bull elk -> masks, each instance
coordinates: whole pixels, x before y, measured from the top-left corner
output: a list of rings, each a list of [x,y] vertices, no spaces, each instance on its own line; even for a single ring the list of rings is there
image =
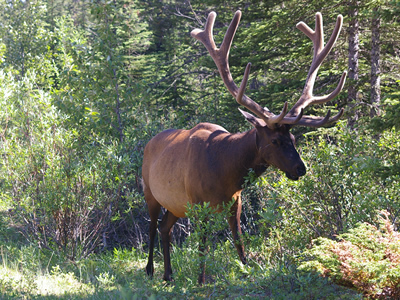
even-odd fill
[[[229,68],[228,57],[232,41],[240,20],[241,12],[237,10],[228,28],[220,48],[216,47],[212,34],[216,13],[212,11],[208,16],[204,30],[196,29],[191,32],[192,36],[204,44],[215,63],[226,87],[240,105],[253,112],[256,116],[238,109],[253,126],[251,130],[241,133],[232,134],[219,125],[207,123],[201,123],[189,130],[166,130],[153,137],[145,147],[142,170],[145,198],[148,206],[150,218],[150,238],[148,262],[146,269],[148,275],[152,276],[154,271],[153,260],[154,241],[161,207],[166,209],[160,224],[160,229],[164,258],[164,280],[169,281],[173,278],[170,260],[170,237],[173,226],[179,218],[185,217],[187,204],[197,204],[209,201],[211,207],[219,207],[234,200],[228,220],[241,262],[247,263],[241,238],[240,218],[242,205],[241,194],[244,178],[252,168],[258,177],[271,165],[283,171],[290,180],[297,180],[306,173],[306,168],[294,146],[294,137],[290,132],[291,127],[297,125],[319,127],[338,120],[343,114],[342,108],[336,116],[330,118],[330,110],[325,117],[319,117],[303,115],[303,109],[312,104],[320,104],[329,101],[339,94],[345,84],[346,72],[344,72],[336,89],[327,96],[313,96],[313,89],[319,67],[331,50],[336,41],[342,26],[343,18],[339,15],[332,35],[325,46],[321,13],[316,14],[315,31],[301,21],[296,27],[312,40],[314,48],[313,60],[300,98],[289,112],[287,102],[283,105],[281,113],[276,115],[266,108],[264,108],[244,94],[250,70],[250,62],[246,68],[239,88],[234,82]],[[203,263],[199,278],[199,284],[205,283],[205,267]]]

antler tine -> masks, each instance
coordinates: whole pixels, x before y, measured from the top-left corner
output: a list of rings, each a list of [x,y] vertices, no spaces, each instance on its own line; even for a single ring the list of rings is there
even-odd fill
[[[216,13],[215,12],[211,12],[208,17],[206,21],[205,29],[204,30],[198,29],[194,29],[191,33],[191,35],[202,42],[208,50],[214,50],[217,48],[214,41],[212,33],[216,17]]]
[[[341,108],[338,114],[337,113],[334,117],[330,118],[331,111],[329,109],[327,114],[324,118],[311,116],[304,116],[296,125],[306,126],[311,127],[320,127],[325,125],[336,121],[340,119],[344,112],[344,108]]]
[[[271,112],[265,108],[263,108],[249,98],[244,93],[246,88],[249,75],[250,71],[251,63],[248,63],[246,67],[245,71],[236,99],[238,103],[248,108],[254,112],[266,122],[267,126],[272,127],[275,125],[273,124],[281,123],[284,121],[285,124],[293,124],[297,122],[301,117],[302,113],[296,118],[285,118],[286,114],[287,114],[288,104],[286,101],[280,114],[276,115]],[[257,104],[258,107],[253,108],[252,103]],[[262,110],[261,114],[255,112],[255,111],[259,112],[260,108]]]
[[[250,64],[247,66],[240,90],[239,89],[234,82],[230,71],[228,58],[230,49],[235,33],[240,21],[241,15],[241,11],[237,10],[228,28],[221,45],[220,49],[217,48],[214,41],[212,32],[216,16],[216,12],[211,12],[208,16],[207,21],[205,26],[205,30],[198,29],[194,29],[191,33],[192,36],[204,44],[204,45],[213,59],[228,90],[236,99],[239,104],[243,105],[258,116],[264,118],[264,109],[258,104],[244,94],[245,87],[247,82],[250,70]]]
[[[291,124],[299,119],[298,117],[285,117],[287,110],[287,103],[285,104],[281,114],[275,115],[267,109],[263,107],[244,94],[250,71],[251,64],[249,63],[246,68],[240,88],[237,87],[233,80],[229,67],[229,60],[228,62],[230,48],[241,17],[241,11],[237,10],[229,26],[219,49],[216,46],[214,41],[212,32],[216,16],[216,12],[211,12],[208,17],[204,30],[198,29],[194,29],[191,33],[192,36],[204,44],[213,59],[228,90],[236,99],[239,104],[247,108],[265,121],[268,126],[272,127],[277,123],[282,123]]]
[[[215,21],[216,16],[216,12],[211,12],[208,16],[204,30],[198,29],[194,29],[191,33],[192,37],[196,38],[198,40],[203,43],[206,48],[213,59],[219,71],[222,78],[230,93],[235,97],[237,97],[238,89],[233,80],[229,69],[229,65],[228,60],[229,52],[232,41],[240,20],[241,12],[237,11],[234,16],[225,35],[223,42],[219,50],[216,46],[213,37],[213,33],[212,33]]]
[[[333,99],[340,93],[344,86],[347,74],[347,71],[344,71],[338,84],[334,91],[327,95],[323,96],[314,96],[313,99],[314,97],[312,104],[321,104],[329,101]]]
[[[303,22],[298,23],[296,27],[309,37],[312,41],[314,46],[314,53],[312,62],[306,81],[302,94],[300,98],[290,111],[288,115],[293,116],[298,115],[301,110],[312,104],[318,104],[328,102],[338,95],[343,88],[347,74],[346,70],[342,75],[339,84],[333,92],[327,95],[318,97],[313,95],[313,90],[318,70],[324,60],[332,49],[340,33],[343,22],[343,17],[340,15],[338,16],[334,30],[328,42],[324,48],[324,38],[322,17],[321,13],[317,13],[315,17],[315,30],[313,30]],[[318,127],[336,120],[340,117],[343,111],[331,119],[328,119],[320,117],[315,117],[303,116],[304,122],[300,121],[297,125],[302,125]]]
[[[304,110],[301,108],[300,112],[297,117],[284,117],[286,118],[279,123],[285,124],[292,125],[298,125],[300,120],[302,119]]]

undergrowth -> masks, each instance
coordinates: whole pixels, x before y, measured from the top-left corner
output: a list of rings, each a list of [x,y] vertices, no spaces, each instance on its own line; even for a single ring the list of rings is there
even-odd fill
[[[174,280],[171,284],[162,280],[163,260],[160,247],[155,251],[155,273],[152,280],[146,274],[147,253],[137,249],[117,249],[91,255],[84,259],[73,262],[55,252],[51,252],[24,241],[16,229],[9,226],[4,222],[0,222],[0,239],[2,243],[0,249],[0,299],[206,299],[339,299],[360,299],[360,296],[352,291],[332,283],[326,279],[311,273],[303,274],[297,270],[291,259],[275,256],[266,243],[260,244],[260,238],[245,237],[246,252],[249,260],[248,265],[242,265],[230,238],[226,239],[219,239],[217,234],[210,238],[211,243],[206,263],[207,283],[203,286],[198,286],[196,280],[199,269],[199,262],[196,235],[190,238],[180,246],[172,245],[172,264]],[[227,222],[218,216],[211,224],[223,229],[222,224],[214,224],[214,222]]]
[[[309,271],[314,270],[325,277],[329,277],[338,284],[355,288],[369,298],[380,299],[400,299],[400,233],[395,231],[390,219],[388,211],[381,211],[378,219],[377,226],[367,223],[359,223],[354,229],[350,229],[348,233],[342,234],[337,237],[337,241],[325,238],[319,238],[315,240],[312,248],[306,251],[306,255],[311,259],[301,265],[299,269]]]
[[[161,255],[157,257],[155,274],[153,279],[148,278],[145,272],[146,256],[134,250],[116,250],[112,253],[97,255],[76,264],[71,264],[60,259],[55,260],[58,264],[40,269],[15,269],[10,261],[0,266],[0,299],[204,299],[329,299],[361,299],[356,293],[331,283],[326,279],[311,274],[301,275],[293,266],[288,268],[282,265],[280,269],[270,269],[265,266],[260,267],[252,260],[247,267],[234,259],[225,266],[209,264],[208,268],[213,267],[212,273],[219,273],[212,282],[208,282],[203,286],[199,286],[185,275],[189,269],[195,267],[191,261],[198,253],[186,248],[174,248],[174,258],[180,257],[181,262],[186,259],[187,263],[183,269],[176,268],[174,283],[167,283],[162,280],[163,265]],[[225,248],[232,248],[231,244],[227,243],[218,246],[214,254],[215,261],[224,261],[224,256],[232,257]],[[175,262],[172,267],[177,267]]]

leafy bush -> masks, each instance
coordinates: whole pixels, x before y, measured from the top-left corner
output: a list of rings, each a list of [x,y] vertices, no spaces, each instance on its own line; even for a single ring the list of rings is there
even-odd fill
[[[100,244],[105,242],[106,233],[114,212],[123,192],[128,198],[130,191],[125,191],[125,184],[121,172],[123,161],[116,158],[117,148],[112,144],[105,144],[101,139],[89,145],[81,146],[79,142],[79,133],[73,130],[68,130],[62,125],[65,118],[51,103],[50,95],[35,86],[35,75],[30,75],[17,82],[10,74],[0,73],[0,105],[4,108],[0,113],[0,120],[2,129],[0,144],[3,159],[0,165],[0,197],[12,208],[11,217],[30,241],[37,243],[42,247],[61,253],[73,260],[86,256],[95,250]]]
[[[392,173],[383,171],[389,170],[399,158],[400,138],[394,131],[388,131],[376,136],[366,130],[359,129],[358,131],[347,129],[343,121],[334,127],[320,129],[314,133],[309,133],[300,150],[302,158],[307,166],[307,174],[298,181],[291,181],[272,172],[268,173],[257,181],[260,196],[264,199],[260,204],[261,209],[259,227],[272,243],[280,238],[279,246],[286,254],[290,253],[294,256],[313,239],[319,237],[333,237],[354,227],[357,223],[372,220],[376,210],[386,209],[393,215],[393,219],[398,218],[399,206],[399,199],[400,177]]]
[[[349,232],[338,236],[336,241],[322,237],[315,240],[311,249],[305,251],[305,255],[312,259],[301,264],[300,269],[308,271],[314,270],[323,276],[329,276],[336,282],[341,285],[353,287],[367,296],[373,298],[387,298],[396,299],[400,297],[400,233],[395,231],[390,219],[388,211],[382,211],[378,219],[378,227],[368,223],[360,223],[354,228],[349,230]]]
[[[182,247],[184,249],[175,249],[173,255],[172,262],[176,268],[176,272],[173,278],[179,278],[179,280],[186,281],[189,285],[196,284],[198,275],[201,271],[203,264],[205,264],[206,274],[206,278],[213,278],[219,275],[222,267],[228,265],[228,261],[219,262],[215,261],[216,251],[227,251],[226,247],[230,245],[220,241],[228,227],[227,216],[229,216],[229,210],[233,202],[220,208],[221,212],[217,212],[218,209],[211,207],[209,202],[201,204],[188,205],[186,214],[190,221],[189,235]],[[231,250],[235,249],[233,245]]]

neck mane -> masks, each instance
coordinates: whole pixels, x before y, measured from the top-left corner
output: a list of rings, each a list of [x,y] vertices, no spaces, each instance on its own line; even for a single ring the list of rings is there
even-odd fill
[[[248,175],[250,169],[254,170],[257,176],[259,176],[265,171],[268,166],[262,159],[259,154],[256,141],[256,131],[254,128],[245,132],[226,135],[221,141],[224,143],[224,151],[221,156],[222,162],[226,169],[224,173],[229,175],[231,182],[237,189],[241,189],[244,182],[244,178]]]

